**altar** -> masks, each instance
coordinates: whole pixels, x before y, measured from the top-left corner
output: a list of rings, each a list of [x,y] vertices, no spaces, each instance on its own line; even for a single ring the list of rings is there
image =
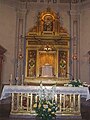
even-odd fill
[[[5,85],[2,92],[1,99],[1,100],[6,98],[10,96],[11,94],[12,99],[11,104],[12,102],[11,109],[11,113],[9,114],[14,115],[23,115],[21,114],[26,115],[35,114],[34,107],[33,107],[34,105],[39,99],[41,91],[42,90],[47,92],[47,94],[51,95],[58,105],[58,109],[56,113],[56,114],[65,115],[80,115],[80,99],[81,97],[85,97],[87,101],[89,98],[90,100],[90,96],[89,92],[88,87],[69,87],[47,86],[25,86],[21,85],[23,86],[15,85]]]
[[[39,85],[40,81],[43,81],[43,84],[46,85],[53,85],[51,84],[56,83],[59,85],[64,85],[64,84],[69,82],[69,80],[70,74],[66,74],[69,73],[69,65],[70,65],[69,61],[70,53],[69,55],[70,44],[69,46],[70,37],[68,33],[68,32],[63,26],[61,27],[59,18],[60,18],[57,13],[56,13],[50,9],[46,9],[45,11],[42,11],[38,13],[38,15],[35,26],[32,27],[27,33],[25,37],[26,42],[25,51],[25,56],[21,59],[25,58],[25,76],[24,83],[26,84],[35,85]],[[50,26],[45,27],[48,23],[49,21],[50,25]],[[18,70],[17,68],[16,72]],[[20,75],[19,77],[21,77]],[[48,28],[49,27],[51,28]]]

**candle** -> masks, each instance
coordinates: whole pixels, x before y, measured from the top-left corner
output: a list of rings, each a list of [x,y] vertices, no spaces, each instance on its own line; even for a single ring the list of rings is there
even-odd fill
[[[18,85],[18,82],[19,78],[17,76],[16,78],[16,85]]]
[[[24,76],[22,74],[22,86],[23,84],[23,80]]]
[[[10,86],[12,83],[12,74],[10,74]]]

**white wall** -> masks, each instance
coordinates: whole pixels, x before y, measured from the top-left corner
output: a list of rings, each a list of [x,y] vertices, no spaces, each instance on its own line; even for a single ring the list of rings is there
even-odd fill
[[[86,82],[90,84],[90,67],[89,60],[88,51],[90,51],[90,9],[86,8],[85,8],[83,9],[82,10],[80,15],[81,17],[80,16],[81,22],[80,26],[81,24],[80,28],[81,32],[80,37],[80,48],[81,52],[80,50],[81,56],[81,65],[80,68],[81,66],[80,72],[81,70],[81,77],[82,81],[88,81]],[[90,7],[90,4],[89,5]]]
[[[16,20],[15,16],[16,17],[14,8],[12,8],[6,5],[0,4],[0,45],[1,45],[7,50],[5,54],[4,60],[5,60],[3,64],[3,70],[2,74],[3,72],[2,79],[3,83],[8,84],[9,81],[9,77],[11,73],[14,73],[14,63],[13,65],[14,61],[14,51],[15,47],[14,49],[15,45],[14,47],[15,43],[15,32],[16,26],[15,28],[16,24]]]
[[[15,44],[16,20],[16,12],[14,7],[11,7],[4,4],[0,4],[0,44],[8,51],[5,54],[5,62],[3,64],[3,73],[2,80],[4,84],[8,84],[9,82],[9,77],[12,72],[13,75],[14,71],[14,61],[15,63],[14,56]],[[88,57],[87,53],[90,49],[90,15],[90,9],[87,9],[87,6],[86,8],[82,8],[80,16],[80,61],[80,69],[81,81],[88,81],[86,82],[90,83],[90,73],[89,68],[90,66],[88,62]],[[26,31],[27,33],[32,26],[36,24],[38,12],[45,10],[48,6],[47,4],[33,5],[34,4],[30,5],[30,10],[28,11],[27,22],[27,26]],[[69,4],[68,6],[64,5],[66,6],[60,4],[60,7],[59,4],[55,5],[57,4],[52,5],[51,3],[51,9],[57,13],[58,11],[59,13],[63,19],[63,27],[65,27],[68,31],[68,33],[70,28],[69,19],[69,13],[68,15],[69,8]]]
[[[50,7],[52,9],[50,10],[56,13],[59,13],[60,17],[61,20],[61,17],[63,22],[63,26],[68,32],[69,30],[69,26],[70,28],[69,21],[69,11],[68,13],[69,9],[69,5],[63,5],[62,3],[62,7],[59,3],[59,5],[57,4],[52,4],[48,5],[44,3],[34,4],[34,3],[31,5],[30,6],[27,17],[27,26],[26,30],[28,30],[25,32],[28,32],[30,28],[31,28],[36,24],[37,20],[38,13],[41,12],[46,11],[47,7]]]

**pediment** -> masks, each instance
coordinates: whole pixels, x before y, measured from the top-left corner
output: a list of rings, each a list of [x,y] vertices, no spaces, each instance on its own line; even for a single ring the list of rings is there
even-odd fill
[[[49,8],[48,7],[45,11],[39,12],[37,18],[36,25],[32,26],[34,27],[30,29],[28,33],[28,37],[29,36],[33,34],[40,35],[55,35],[53,36],[58,35],[64,36],[62,35],[66,36],[70,36],[69,35],[67,31],[61,24],[60,17],[58,13],[56,13]]]

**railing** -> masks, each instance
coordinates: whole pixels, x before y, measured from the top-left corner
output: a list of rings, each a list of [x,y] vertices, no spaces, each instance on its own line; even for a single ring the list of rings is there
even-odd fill
[[[12,93],[12,103],[11,114],[35,114],[34,107],[33,107],[35,103],[39,100],[39,96],[37,94],[27,93]],[[64,94],[55,94],[54,97],[55,100],[58,105],[57,115],[58,114],[71,114],[72,116],[72,114],[76,115],[74,114],[80,115],[80,94],[66,94],[68,95]]]
[[[67,114],[71,115],[73,114],[80,115],[80,97],[83,96],[87,98],[88,99],[90,99],[90,94],[88,88],[89,87],[66,87],[50,86],[27,86],[19,85],[21,86],[17,85],[7,85],[5,86],[4,86],[0,100],[4,99],[11,95],[12,97],[11,114],[19,114],[23,115],[28,114],[28,115],[33,114],[35,114],[34,108],[34,104],[38,101],[39,101],[40,97],[43,95],[46,95],[47,98],[52,97],[56,102],[58,106],[58,109],[56,113],[58,114],[62,114],[66,115]],[[44,91],[45,94],[43,94],[42,90],[43,91]],[[47,94],[49,96],[47,97]]]

